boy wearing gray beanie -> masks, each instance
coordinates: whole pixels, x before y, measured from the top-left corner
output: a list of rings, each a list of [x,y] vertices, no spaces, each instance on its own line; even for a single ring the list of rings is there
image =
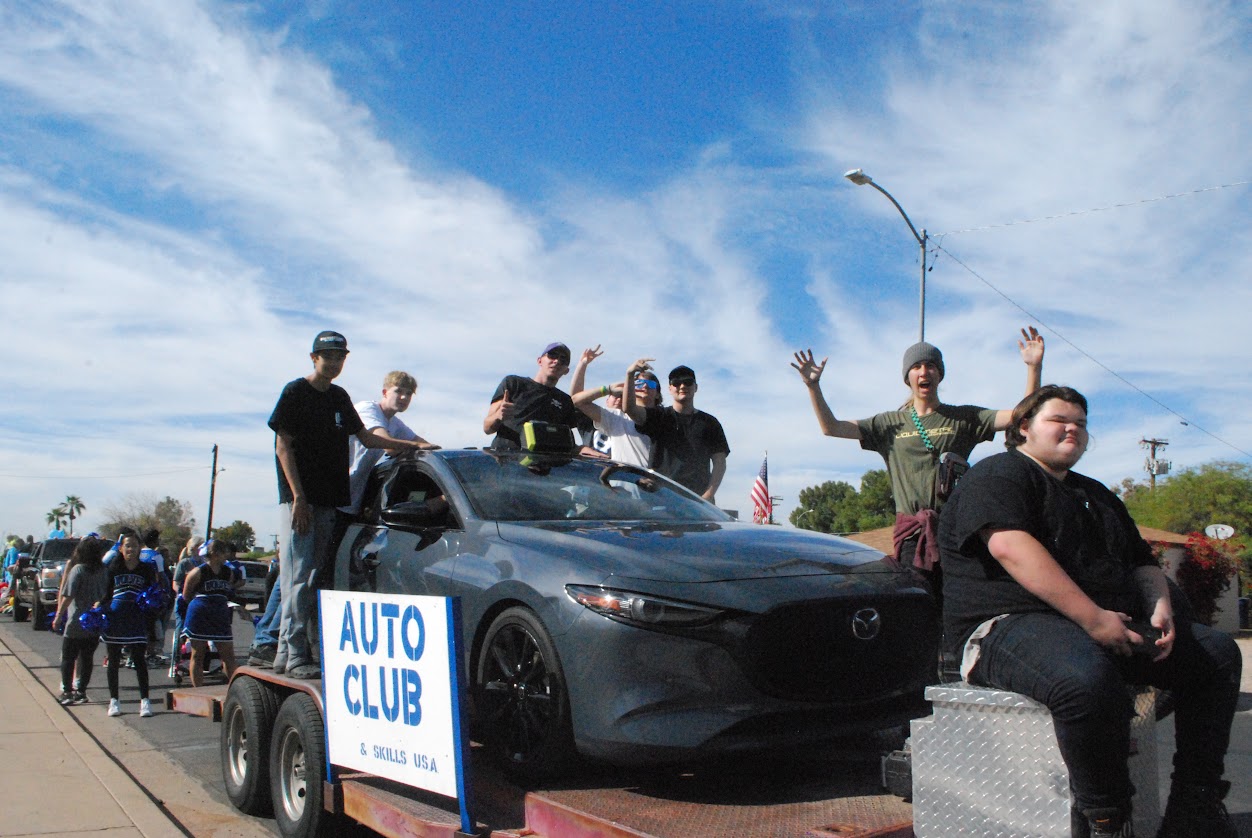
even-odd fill
[[[938,388],[946,373],[941,351],[930,343],[920,342],[908,347],[902,359],[902,376],[911,393],[908,401],[900,408],[857,421],[837,420],[823,394],[819,383],[828,359],[816,363],[811,349],[795,353],[793,364],[808,390],[821,431],[831,437],[859,440],[863,449],[877,451],[885,461],[891,481],[897,516],[894,537],[897,560],[934,574],[932,583],[938,596],[937,542],[934,536],[938,512],[951,485],[950,463],[964,464],[974,447],[1010,425],[1012,409],[994,410],[970,405],[958,406],[941,403]],[[1018,347],[1027,369],[1026,395],[1040,387],[1045,340],[1034,327],[1022,328]]]

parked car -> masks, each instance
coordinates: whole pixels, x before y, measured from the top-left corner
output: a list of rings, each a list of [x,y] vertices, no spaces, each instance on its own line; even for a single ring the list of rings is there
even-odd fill
[[[30,618],[35,631],[48,630],[51,616],[55,613],[64,566],[81,539],[77,538],[47,539],[35,544],[31,551],[29,563],[18,577],[13,613],[15,622],[22,622]]]
[[[737,522],[708,502],[651,471],[600,460],[478,450],[443,450],[382,462],[370,479],[362,512],[348,527],[336,550],[335,589],[461,597],[462,638],[477,739],[513,773],[535,777],[560,771],[576,753],[620,764],[653,763],[810,745],[844,734],[894,726],[929,712],[922,695],[937,662],[936,606],[912,573],[858,542],[802,530]]]
[[[236,593],[236,599],[241,603],[258,605],[263,608],[265,604],[266,579],[269,569],[269,561],[260,561],[244,559],[239,559],[234,562],[243,570],[245,577],[244,586]]]

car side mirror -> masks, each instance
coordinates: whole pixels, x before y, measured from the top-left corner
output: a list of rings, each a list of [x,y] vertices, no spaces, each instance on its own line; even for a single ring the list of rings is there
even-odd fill
[[[447,504],[430,501],[408,501],[399,503],[383,510],[380,516],[382,523],[388,526],[406,528],[429,528],[446,526],[447,518]]]

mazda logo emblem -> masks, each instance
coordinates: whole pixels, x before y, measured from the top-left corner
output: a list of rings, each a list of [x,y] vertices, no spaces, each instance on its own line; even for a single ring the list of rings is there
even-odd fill
[[[860,640],[871,640],[878,636],[881,629],[881,616],[875,608],[864,608],[859,610],[853,615],[851,624],[853,636]]]

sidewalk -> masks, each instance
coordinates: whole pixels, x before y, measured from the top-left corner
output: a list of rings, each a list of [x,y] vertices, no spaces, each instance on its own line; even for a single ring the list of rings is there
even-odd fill
[[[124,838],[180,838],[185,834],[125,771],[123,771],[0,640],[0,787],[2,794],[0,832],[7,835]]]

